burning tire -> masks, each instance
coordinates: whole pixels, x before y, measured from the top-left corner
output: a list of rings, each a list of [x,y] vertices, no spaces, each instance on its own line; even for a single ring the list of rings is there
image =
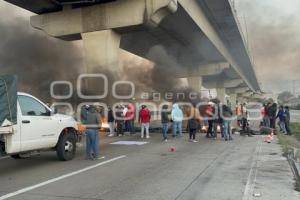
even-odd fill
[[[57,145],[56,148],[57,156],[59,160],[64,161],[72,160],[74,158],[76,151],[76,135],[73,130],[69,130],[67,131],[66,131],[61,135]]]

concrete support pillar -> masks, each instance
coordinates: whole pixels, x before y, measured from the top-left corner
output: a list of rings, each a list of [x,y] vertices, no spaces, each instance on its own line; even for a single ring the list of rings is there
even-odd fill
[[[235,109],[236,105],[237,98],[237,94],[230,94],[229,101],[230,105],[233,111]]]
[[[226,89],[224,88],[216,88],[217,93],[217,97],[220,101],[221,103],[226,104],[227,103],[226,100]]]
[[[104,30],[102,31],[90,32],[81,34],[83,42],[85,55],[85,61],[87,69],[86,72],[89,73],[94,73],[101,72],[101,69],[112,69],[118,67],[119,57],[119,50],[121,35],[117,33],[112,30]]]
[[[200,93],[201,92],[202,84],[202,77],[188,77],[187,79],[189,87],[193,89],[195,91]]]
[[[242,94],[237,94],[237,97],[239,104],[242,104],[247,102],[247,99],[242,96]]]

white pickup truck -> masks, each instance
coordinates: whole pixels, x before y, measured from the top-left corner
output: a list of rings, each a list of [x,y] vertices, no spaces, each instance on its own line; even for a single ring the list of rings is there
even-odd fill
[[[76,143],[78,139],[78,124],[73,117],[59,114],[54,114],[48,106],[36,98],[28,94],[22,93],[17,93],[17,123],[10,125],[0,127],[0,155],[9,155],[14,158],[18,159],[33,152],[37,152],[47,150],[52,150],[56,151],[58,158],[63,161],[70,160],[74,158],[76,150]]]

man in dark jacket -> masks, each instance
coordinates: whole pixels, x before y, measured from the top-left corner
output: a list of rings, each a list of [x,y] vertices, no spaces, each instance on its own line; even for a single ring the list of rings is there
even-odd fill
[[[287,107],[286,105],[284,110],[285,116],[285,127],[288,135],[291,135],[290,124],[290,113],[288,105]]]
[[[86,159],[99,159],[99,129],[101,126],[101,118],[99,113],[97,113],[96,109],[94,106],[90,106],[89,111],[87,115],[86,126],[87,124],[86,139]]]
[[[116,117],[116,121],[115,119],[117,126],[117,135],[120,136],[124,136],[123,126],[124,124],[124,120],[123,109],[124,109],[120,104],[118,107],[117,105]]]
[[[114,118],[113,110],[112,110],[110,106],[108,109],[108,121],[110,132],[111,133],[107,136],[112,137],[115,135],[114,126],[115,119]]]
[[[169,115],[168,109],[168,105],[163,105],[161,113],[161,120],[162,126],[163,138],[166,143],[167,141],[167,135],[168,129],[168,125],[170,121],[168,114]]]
[[[86,124],[88,112],[90,106],[88,105],[86,105],[82,107],[81,110],[81,120],[83,124]]]
[[[225,141],[230,140],[232,140],[231,131],[231,122],[233,114],[233,113],[230,107],[226,105],[223,105],[222,108],[223,127],[224,129],[224,137]]]
[[[270,106],[269,105],[268,111],[267,111],[269,115],[270,119],[270,128],[275,129],[276,127],[276,119],[277,109],[277,105],[278,104],[274,103]]]
[[[264,126],[268,127],[269,129],[270,127],[270,118],[269,109],[270,103],[269,103],[265,105],[264,104],[263,111],[263,120]]]

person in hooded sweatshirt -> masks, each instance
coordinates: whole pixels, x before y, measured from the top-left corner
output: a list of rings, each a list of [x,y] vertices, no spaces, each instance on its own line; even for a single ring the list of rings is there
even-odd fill
[[[91,159],[96,160],[94,159],[99,159],[99,129],[101,126],[101,118],[99,113],[97,112],[95,107],[94,106],[90,106],[89,111],[87,115],[86,126],[87,124],[86,139],[86,159]]]
[[[176,137],[177,136],[177,132],[178,132],[180,137],[182,137],[182,129],[183,113],[181,109],[180,109],[178,104],[174,104],[171,112],[171,118],[173,122],[173,137]]]

